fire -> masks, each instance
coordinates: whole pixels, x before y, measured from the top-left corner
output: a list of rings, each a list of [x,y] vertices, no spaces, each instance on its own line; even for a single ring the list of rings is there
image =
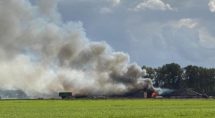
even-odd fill
[[[155,98],[159,95],[157,91],[154,91],[151,96],[153,98]]]

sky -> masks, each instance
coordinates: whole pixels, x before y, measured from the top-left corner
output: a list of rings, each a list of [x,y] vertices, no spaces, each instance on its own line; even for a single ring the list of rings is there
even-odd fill
[[[82,23],[87,36],[91,41],[105,41],[116,51],[120,51],[130,54],[130,62],[135,62],[142,66],[145,65],[155,67],[162,66],[163,64],[175,62],[183,66],[189,65],[189,64],[208,67],[215,67],[215,26],[215,0],[59,0],[58,9],[62,19],[65,23],[72,21]]]

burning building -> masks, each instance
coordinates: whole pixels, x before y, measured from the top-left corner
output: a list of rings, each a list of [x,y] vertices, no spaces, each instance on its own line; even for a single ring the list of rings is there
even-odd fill
[[[117,93],[105,95],[101,94],[93,94],[95,95],[89,94],[74,94],[73,96],[72,92],[60,92],[59,95],[62,99],[77,98],[155,98],[158,94],[154,87],[153,87],[151,79],[145,78],[146,79],[141,78],[143,79],[138,79],[140,80],[136,83],[135,88],[133,88],[128,91],[121,93]]]

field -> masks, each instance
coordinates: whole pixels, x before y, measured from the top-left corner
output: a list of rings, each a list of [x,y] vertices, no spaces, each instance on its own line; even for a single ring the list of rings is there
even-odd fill
[[[193,99],[175,100],[169,99],[171,100],[160,99],[162,100],[154,99],[150,99],[146,100],[140,99],[117,99],[115,100],[110,99],[106,100],[0,100],[0,118],[75,118],[79,117],[86,118],[86,117],[93,118],[107,118],[114,117],[121,118],[119,117],[126,118],[158,118],[182,118],[180,117],[189,118],[215,118],[215,100],[199,99]]]

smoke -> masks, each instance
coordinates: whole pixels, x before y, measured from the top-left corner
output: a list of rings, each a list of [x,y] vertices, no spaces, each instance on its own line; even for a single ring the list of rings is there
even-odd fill
[[[4,0],[0,2],[0,90],[20,90],[25,92],[30,98],[41,97],[55,97],[59,91],[70,91],[76,94],[101,95],[119,94],[134,89],[141,88],[145,81],[140,81],[145,72],[136,64],[130,64],[128,54],[121,52],[114,52],[110,46],[104,42],[93,42],[88,39],[80,22],[73,22],[63,23],[61,20],[60,15],[57,11],[57,0],[40,0],[37,5],[33,5],[27,0]]]
[[[175,91],[176,90],[165,88],[155,88],[155,91],[157,91],[159,95],[167,95]]]

